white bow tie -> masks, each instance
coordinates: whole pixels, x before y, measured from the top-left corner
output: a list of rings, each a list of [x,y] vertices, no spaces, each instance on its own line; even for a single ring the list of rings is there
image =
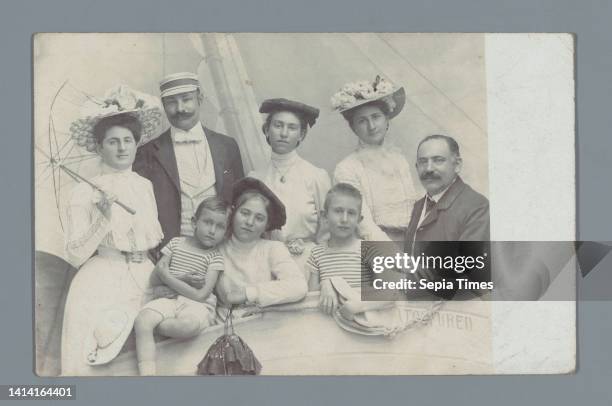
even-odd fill
[[[186,143],[198,143],[202,142],[202,136],[200,135],[184,132],[182,133],[176,133],[174,138],[174,142],[179,144]]]

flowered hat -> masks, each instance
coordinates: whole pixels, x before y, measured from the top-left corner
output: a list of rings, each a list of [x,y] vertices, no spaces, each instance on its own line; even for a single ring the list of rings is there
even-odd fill
[[[295,113],[304,118],[309,127],[312,127],[315,123],[319,115],[319,109],[300,102],[295,101],[283,98],[277,98],[273,99],[268,99],[263,101],[258,112],[267,114],[279,111],[289,111]]]
[[[271,213],[266,231],[280,229],[286,224],[286,210],[284,205],[274,192],[258,179],[250,177],[244,177],[233,184],[232,189],[232,204],[234,207],[238,199],[242,194],[248,191],[256,191],[260,193],[270,201],[271,209]]]
[[[389,119],[393,118],[399,114],[404,106],[406,97],[405,92],[403,87],[396,87],[389,81],[379,76],[377,76],[373,82],[367,81],[361,81],[348,83],[341,88],[331,99],[332,108],[338,111],[347,117],[345,113],[364,104],[379,100],[385,102],[389,110]]]
[[[102,119],[122,114],[129,114],[135,117],[140,121],[142,128],[142,134],[138,145],[142,145],[159,135],[163,115],[159,101],[155,97],[134,90],[125,85],[119,85],[107,91],[104,98],[100,100],[92,97],[85,102],[81,109],[81,117],[72,123],[70,129],[71,136],[76,143],[90,152],[94,152],[96,148],[96,142],[93,132],[95,125]]]

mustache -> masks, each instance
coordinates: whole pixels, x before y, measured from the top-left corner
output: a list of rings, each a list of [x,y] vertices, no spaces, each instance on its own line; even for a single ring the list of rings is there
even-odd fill
[[[434,172],[428,171],[430,172],[424,172],[424,173],[420,175],[420,179],[423,180],[441,180],[441,176],[437,174]]]
[[[191,118],[196,113],[194,112],[178,112],[171,116],[171,118],[176,119],[180,119]]]

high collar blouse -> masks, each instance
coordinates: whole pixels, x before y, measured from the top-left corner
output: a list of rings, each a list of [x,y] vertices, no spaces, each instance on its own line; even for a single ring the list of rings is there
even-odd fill
[[[286,207],[287,221],[282,230],[273,232],[272,238],[281,241],[288,241],[299,238],[314,241],[320,212],[323,208],[323,203],[330,186],[330,178],[326,171],[313,165],[299,156],[295,150],[286,154],[277,154],[272,151],[271,160],[265,167],[251,172],[249,176],[257,178],[266,184],[279,198]]]
[[[361,143],[355,152],[351,153],[336,166],[334,173],[334,184],[342,182],[351,184],[360,190],[364,198],[364,205],[363,210],[364,220],[360,228],[365,239],[378,240],[386,240],[386,236],[378,227],[398,229],[407,228],[414,203],[417,197],[408,162],[398,149],[385,145],[369,145]]]
[[[66,241],[66,249],[70,262],[77,267],[87,260],[100,246],[126,252],[146,251],[158,245],[163,237],[162,229],[159,223],[154,195],[151,183],[146,179],[133,172],[129,168],[125,170],[117,170],[103,164],[101,174],[89,180],[106,192],[117,197],[117,200],[135,210],[135,214],[131,214],[117,204],[111,206],[111,220],[107,219],[98,208],[96,204],[102,197],[101,193],[84,182],[77,184],[73,190],[71,199],[67,211],[68,227]]]

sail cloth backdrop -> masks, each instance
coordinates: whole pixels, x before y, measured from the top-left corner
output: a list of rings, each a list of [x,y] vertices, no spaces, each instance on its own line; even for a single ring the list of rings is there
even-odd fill
[[[34,40],[35,78],[35,126],[34,143],[44,150],[52,128],[57,136],[67,133],[69,124],[79,114],[79,104],[91,95],[101,96],[112,85],[123,84],[154,95],[158,95],[158,80],[167,74],[178,71],[197,71],[204,90],[205,101],[202,107],[203,122],[209,127],[234,137],[239,142],[246,172],[262,164],[268,159],[269,149],[261,132],[262,116],[257,112],[259,103],[266,98],[283,97],[296,99],[321,108],[320,120],[310,131],[299,152],[306,159],[332,173],[335,164],[355,148],[357,141],[341,115],[331,110],[330,97],[346,82],[373,78],[379,74],[404,87],[407,94],[406,109],[392,122],[388,139],[402,149],[410,163],[414,163],[417,143],[426,135],[440,133],[451,135],[459,141],[464,159],[463,178],[480,192],[488,196],[486,88],[484,35],[477,34],[40,34]],[[44,172],[47,156],[35,152],[36,268],[36,326],[37,368],[39,373],[50,374],[57,370],[63,301],[73,270],[64,261],[61,214],[70,190],[70,183],[58,185]],[[79,169],[93,176],[96,166],[94,159],[81,163]]]

